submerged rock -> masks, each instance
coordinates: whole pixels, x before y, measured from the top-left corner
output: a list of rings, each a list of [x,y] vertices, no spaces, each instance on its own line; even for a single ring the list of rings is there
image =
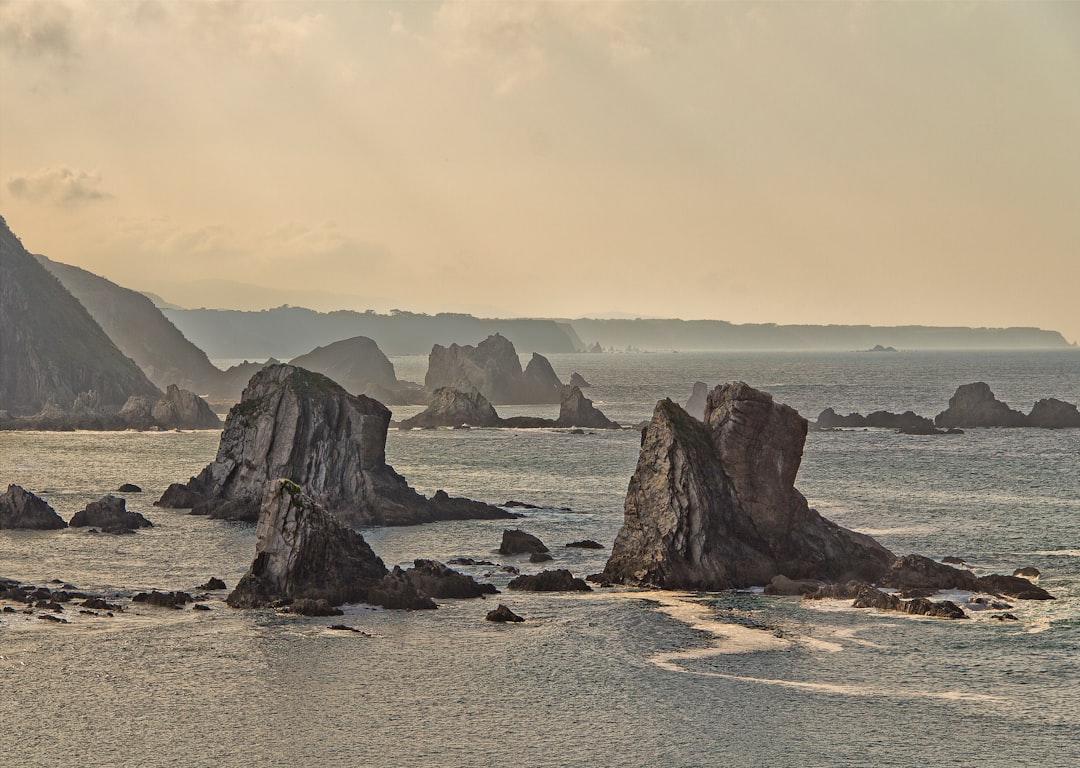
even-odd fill
[[[132,602],[139,603],[144,603],[151,606],[175,609],[180,609],[185,605],[194,601],[191,595],[185,592],[177,591],[160,592],[155,589],[148,593],[141,593],[135,594],[132,598]]]
[[[45,500],[17,485],[10,484],[5,493],[0,494],[0,529],[21,529],[50,530],[64,528],[68,525]]]
[[[386,568],[360,534],[340,522],[291,481],[279,478],[263,506],[256,530],[256,556],[250,568],[226,599],[230,606],[238,608],[255,608],[268,606],[278,601],[325,600],[331,605],[366,600],[370,591],[387,573]]]
[[[216,577],[211,577],[207,582],[196,588],[200,590],[225,590],[227,587],[224,581]]]
[[[774,402],[772,396],[740,382],[716,387],[707,398],[704,424],[697,421],[671,400],[660,401],[643,436],[638,463],[626,494],[624,523],[600,580],[614,583],[676,589],[726,589],[768,584],[779,573],[796,580],[842,581],[855,578],[871,582],[887,570],[895,556],[870,537],[843,528],[817,514],[794,487],[808,424],[794,409]]]
[[[152,522],[139,513],[126,510],[126,499],[109,494],[94,502],[89,503],[84,509],[76,513],[69,522],[69,527],[83,527],[92,526],[100,528],[105,532],[115,532],[153,526]]]
[[[439,492],[429,499],[417,493],[385,462],[385,441],[391,412],[380,403],[363,395],[354,396],[323,375],[279,363],[265,367],[253,376],[240,402],[230,410],[215,460],[186,484],[173,484],[156,504],[162,506],[191,508],[193,513],[231,519],[257,520],[263,500],[279,478],[287,478],[302,487],[305,493],[344,522],[352,526],[417,524],[439,520],[513,518],[513,514],[489,505]]]
[[[585,539],[587,540],[581,540],[568,543],[565,546],[569,548],[598,549],[604,549],[605,546],[594,540]]]

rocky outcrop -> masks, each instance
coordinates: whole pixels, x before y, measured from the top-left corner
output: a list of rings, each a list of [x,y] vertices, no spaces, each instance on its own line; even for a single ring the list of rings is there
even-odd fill
[[[660,401],[643,436],[639,459],[626,496],[624,521],[600,581],[674,589],[725,589],[767,584],[779,573],[793,579],[840,581],[856,578],[871,582],[885,572],[894,558],[890,552],[868,536],[845,529],[820,516],[794,487],[808,424],[794,409],[774,402],[772,396],[740,382],[716,387],[707,398],[704,423],[698,422],[671,400]]]
[[[959,427],[963,428],[982,427],[1019,427],[1027,425],[1027,419],[1024,414],[1011,409],[1004,402],[998,401],[988,385],[982,381],[969,384],[961,385],[950,399],[948,408],[934,417],[935,424],[940,427]]]
[[[1080,411],[1076,405],[1052,398],[1038,400],[1027,417],[1027,425],[1032,427],[1056,429],[1065,428],[1075,428],[1080,427]]]
[[[896,559],[879,581],[879,585],[902,590],[927,589],[939,590],[953,589],[1004,595],[1020,599],[1043,600],[1054,598],[1048,592],[1022,577],[996,574],[978,577],[969,570],[961,570],[920,555],[911,554]]]
[[[503,531],[502,540],[498,552],[505,555],[522,554],[547,553],[550,551],[538,537],[520,530],[507,530]]]
[[[417,610],[436,609],[437,605],[430,597],[421,593],[406,571],[402,570],[399,566],[395,566],[393,570],[378,584],[372,587],[366,601],[372,604],[390,609],[405,610]]]
[[[444,387],[435,391],[428,406],[423,412],[401,422],[400,427],[404,429],[419,428],[448,427],[467,425],[477,427],[494,427],[502,425],[502,421],[489,401],[478,391],[463,392],[453,389]]]
[[[856,595],[852,607],[857,608],[872,608],[880,610],[901,612],[913,615],[918,615],[938,618],[959,619],[968,618],[963,610],[953,602],[948,600],[936,602],[924,597],[917,597],[910,600],[904,600],[894,595],[886,593],[869,585],[863,584]]]
[[[0,217],[0,410],[8,411],[12,419],[3,421],[3,428],[18,428],[17,418],[37,415],[49,404],[62,411],[70,411],[80,393],[94,391],[101,407],[116,412],[131,395],[143,395],[157,399],[161,393],[135,364],[119,350],[81,304],[26,249]],[[50,423],[43,422],[37,426],[50,428]]]
[[[525,621],[525,619],[514,613],[504,604],[500,604],[496,610],[489,611],[484,620],[494,622],[511,622],[516,623]]]
[[[496,507],[467,499],[453,498],[440,491],[429,499],[417,493],[385,462],[385,442],[390,413],[381,403],[364,396],[353,396],[325,376],[286,364],[263,367],[251,380],[240,403],[230,409],[215,460],[186,484],[173,484],[156,504],[162,506],[191,508],[193,513],[228,519],[257,520],[263,500],[280,477],[291,480],[344,523],[358,527],[366,525],[405,525],[452,519],[507,518],[515,516]]]
[[[560,403],[560,387],[546,358],[534,353],[526,372],[522,370],[517,353],[512,343],[499,334],[493,334],[475,347],[453,344],[448,347],[435,344],[430,354],[425,386],[432,391],[445,387],[465,392],[477,390],[493,404]]]
[[[325,600],[332,605],[366,600],[371,589],[380,583],[387,573],[386,568],[360,534],[341,523],[295,483],[284,479],[277,479],[262,508],[256,529],[256,556],[250,568],[225,601],[234,608],[255,608],[297,600]]]
[[[423,403],[426,397],[419,385],[398,381],[393,364],[372,339],[364,336],[357,336],[315,348],[311,352],[292,359],[291,365],[322,374],[336,382],[351,393],[367,395],[389,405]]]
[[[0,497],[0,529],[19,529],[50,530],[64,528],[68,525],[53,509],[49,504],[39,497],[17,485],[11,484]]]
[[[838,415],[832,407],[822,410],[815,423],[817,429],[852,428],[878,428],[895,429],[905,434],[922,435],[946,434],[947,432],[936,428],[933,421],[909,410],[899,414],[886,411],[876,411],[864,416],[858,412],[846,415]],[[960,431],[952,429],[949,433],[956,433]]]
[[[573,387],[578,387],[582,389],[591,387],[592,385],[587,381],[576,371],[571,374],[569,381],[569,385]]]
[[[546,570],[534,575],[521,575],[510,581],[506,587],[512,590],[546,592],[551,591],[592,591],[592,589],[583,579],[574,577],[570,571],[565,569]]]
[[[193,392],[181,389],[174,384],[169,384],[165,394],[151,409],[151,415],[154,422],[163,429],[215,429],[221,427],[221,421],[204,400]]]
[[[560,413],[555,425],[562,427],[577,427],[599,429],[621,429],[620,424],[609,419],[600,411],[594,407],[591,400],[584,396],[580,389],[575,386],[565,388],[560,406]]]
[[[694,383],[691,395],[686,403],[685,408],[686,412],[699,421],[703,421],[704,417],[705,407],[708,394],[708,387],[706,383],[698,381]]]
[[[126,499],[109,494],[96,501],[89,503],[85,508],[74,515],[69,522],[69,527],[94,527],[99,528],[106,532],[129,530],[153,526],[152,522],[139,513],[126,510]]]
[[[481,597],[486,594],[495,594],[499,591],[492,584],[481,584],[471,577],[456,571],[437,561],[425,559],[416,559],[413,567],[404,571],[405,575],[420,594],[432,598],[440,599],[451,598],[464,599]]]

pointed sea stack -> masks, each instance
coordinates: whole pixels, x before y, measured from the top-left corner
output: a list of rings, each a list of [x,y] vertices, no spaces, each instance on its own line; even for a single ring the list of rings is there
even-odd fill
[[[49,530],[66,528],[67,524],[46,501],[17,485],[10,484],[5,493],[0,494],[0,529],[22,529]]]
[[[370,590],[382,581],[388,571],[361,535],[342,524],[291,481],[280,479],[274,482],[273,490],[262,507],[256,531],[256,556],[250,568],[225,602],[237,608],[259,608],[280,601],[325,600],[329,605],[365,601]]]
[[[156,504],[163,507],[192,508],[193,513],[228,519],[257,520],[263,500],[279,477],[291,480],[345,524],[352,525],[404,525],[454,519],[497,519],[515,516],[494,506],[437,492],[431,499],[418,494],[385,462],[385,441],[391,412],[379,402],[365,396],[354,396],[325,376],[289,365],[279,364],[264,367],[252,377],[241,400],[228,414],[215,460],[186,484],[173,484]]]
[[[598,429],[621,429],[620,425],[606,417],[601,411],[595,408],[591,400],[585,396],[577,386],[568,386],[563,388],[563,397],[560,407],[560,413],[555,425],[562,427],[578,427]]]
[[[638,464],[627,491],[624,521],[600,581],[661,588],[718,590],[768,584],[779,573],[793,579],[836,581],[855,579],[874,581],[888,570],[895,556],[870,537],[842,528],[809,508],[806,499],[794,487],[808,424],[794,409],[774,402],[772,396],[740,382],[717,387],[708,396],[702,424],[669,399],[658,402],[649,426],[644,430]]]

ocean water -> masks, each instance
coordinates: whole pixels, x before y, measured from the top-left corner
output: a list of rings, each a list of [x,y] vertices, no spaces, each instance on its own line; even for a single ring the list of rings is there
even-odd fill
[[[345,616],[325,619],[231,610],[216,596],[207,612],[138,608],[112,618],[65,613],[71,624],[58,625],[21,614],[0,614],[0,766],[867,766],[1063,766],[1080,764],[1080,430],[987,430],[922,438],[873,429],[810,434],[797,484],[815,508],[843,525],[872,534],[895,552],[961,556],[980,573],[1034,565],[1055,602],[1012,602],[1017,622],[996,622],[987,611],[953,622],[850,609],[844,600],[813,603],[752,593],[665,593],[602,589],[586,594],[504,593],[484,600],[442,602],[438,611],[408,613],[347,605]],[[0,483],[18,483],[46,497],[65,518],[123,482],[137,482],[146,492],[127,496],[129,507],[146,514],[156,526],[122,538],[70,530],[51,532],[0,531],[0,575],[40,584],[58,577],[86,590],[126,593],[153,588],[190,590],[214,575],[233,586],[253,559],[254,528],[152,507],[166,484],[193,475],[215,455],[218,433],[0,433]],[[554,562],[540,565],[495,554],[505,522],[473,521],[363,531],[386,564],[462,555],[515,565],[525,572],[565,566],[579,576],[600,571],[609,552],[563,548],[568,541],[592,537],[609,548],[621,524],[623,496],[638,455],[637,431],[586,433],[476,429],[389,432],[387,458],[420,491],[445,490],[497,503],[515,499],[548,506],[513,524],[538,535],[553,549]],[[745,380],[812,417],[828,405],[841,412],[910,409],[933,417],[960,383],[987,380],[998,397],[1024,412],[1041,396],[1080,402],[1080,352],[1043,353],[653,354],[551,356],[561,378],[577,370],[595,386],[586,392],[610,416],[630,425],[646,419],[660,396],[685,401],[693,381]],[[482,619],[501,600],[528,620],[517,626],[493,625]],[[423,380],[424,358],[394,359],[400,378]],[[502,414],[556,412],[555,407],[500,409]],[[344,622],[366,635],[326,629]],[[498,573],[489,579],[502,589],[510,576]],[[483,579],[491,567],[462,568]],[[397,418],[418,408],[395,408]]]

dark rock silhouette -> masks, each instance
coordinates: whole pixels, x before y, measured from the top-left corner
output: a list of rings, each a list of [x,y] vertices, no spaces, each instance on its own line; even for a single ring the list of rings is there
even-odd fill
[[[703,421],[708,393],[708,387],[706,383],[698,381],[694,383],[691,395],[685,406],[686,412],[699,421]]]
[[[594,407],[591,400],[584,396],[578,387],[574,386],[565,388],[560,406],[560,413],[555,425],[562,427],[580,427],[598,429],[621,429],[620,424],[609,419],[600,411]]]
[[[569,385],[573,387],[575,386],[582,389],[591,387],[592,385],[587,381],[576,371],[571,374],[569,381]]]
[[[1026,426],[1027,420],[1024,414],[1009,408],[1005,403],[998,401],[986,383],[978,382],[960,386],[949,400],[949,407],[934,418],[935,424],[940,427],[1015,427]]]
[[[11,484],[4,493],[0,495],[0,529],[23,529],[46,530],[65,528],[67,524],[46,501],[17,485]]]
[[[395,566],[393,570],[368,592],[367,602],[390,609],[405,610],[420,610],[434,609],[438,607],[431,598],[421,593],[412,579],[399,566]]]
[[[222,590],[227,588],[224,581],[216,577],[211,577],[207,582],[196,588],[200,590]]]
[[[319,347],[290,361],[291,365],[325,375],[353,394],[364,394],[388,405],[424,403],[427,397],[419,385],[399,381],[392,363],[373,340],[364,336],[357,336]]]
[[[974,591],[982,591],[1010,596],[1019,599],[1043,600],[1054,598],[1047,591],[1018,576],[1001,575],[993,574],[977,578],[971,571],[958,569],[946,564],[937,562],[924,556],[912,554],[897,558],[879,581],[880,585],[902,590],[929,588],[934,590],[951,589]]]
[[[517,353],[512,343],[499,334],[493,334],[474,347],[453,344],[448,347],[434,345],[429,356],[429,365],[424,384],[431,391],[446,387],[465,392],[476,390],[491,402],[497,404],[560,403],[560,387],[546,358],[535,353],[526,371],[522,370]]]
[[[142,492],[142,488],[137,485],[129,483],[123,483],[117,490],[118,493],[138,493]]]
[[[1027,425],[1032,427],[1058,429],[1063,428],[1073,428],[1080,427],[1080,411],[1076,405],[1052,398],[1038,400],[1033,407],[1027,418]]]
[[[884,428],[895,429],[906,434],[923,435],[946,434],[944,430],[937,429],[932,420],[909,411],[899,414],[883,411],[875,411],[866,416],[856,412],[848,415],[839,415],[831,407],[821,411],[815,424],[818,429],[828,429],[840,427],[853,428]]]
[[[508,530],[503,531],[502,540],[498,552],[506,555],[519,554],[548,553],[549,550],[538,537],[520,530]]]
[[[813,511],[794,487],[808,424],[793,408],[775,403],[772,397],[741,382],[717,387],[708,395],[704,423],[699,422],[670,400],[659,401],[643,438],[638,463],[626,496],[625,518],[600,581],[676,589],[725,589],[767,584],[780,573],[794,579],[837,581],[859,578],[871,582],[888,569],[894,555],[868,536],[842,528]]]
[[[421,413],[402,421],[400,425],[402,429],[458,426],[465,424],[478,427],[493,427],[502,425],[502,421],[489,401],[479,391],[462,392],[446,386],[435,391],[427,408]]]
[[[426,559],[416,559],[413,567],[404,572],[406,576],[420,594],[432,598],[440,599],[451,598],[476,598],[488,594],[496,594],[497,590],[492,584],[481,584],[468,575],[460,573],[437,561]]]
[[[430,498],[419,495],[385,461],[385,439],[391,412],[380,403],[365,396],[353,396],[325,376],[280,363],[262,369],[252,378],[241,402],[230,410],[215,460],[187,484],[173,484],[156,504],[171,507],[191,507],[193,512],[221,518],[257,520],[263,499],[280,476],[291,480],[330,512],[349,525],[405,525],[452,519],[494,519],[515,517],[502,509],[467,499],[451,497],[440,491]]]
[[[565,546],[569,548],[600,549],[606,548],[600,543],[593,540],[586,539],[586,540],[575,541],[566,544]]]
[[[359,533],[342,524],[295,483],[284,479],[274,481],[271,492],[262,506],[256,530],[256,556],[250,568],[227,598],[229,606],[240,608],[266,607],[278,601],[325,600],[330,606],[366,600],[370,590],[381,582],[388,570]]]
[[[534,575],[522,575],[517,577],[509,582],[508,589],[524,591],[593,591],[583,579],[574,577],[571,572],[565,569],[546,570]]]
[[[69,527],[97,527],[108,533],[114,529],[125,529],[129,530],[146,527],[152,527],[153,523],[139,513],[126,510],[126,499],[109,494],[88,504],[85,508],[74,515],[69,522]]]

